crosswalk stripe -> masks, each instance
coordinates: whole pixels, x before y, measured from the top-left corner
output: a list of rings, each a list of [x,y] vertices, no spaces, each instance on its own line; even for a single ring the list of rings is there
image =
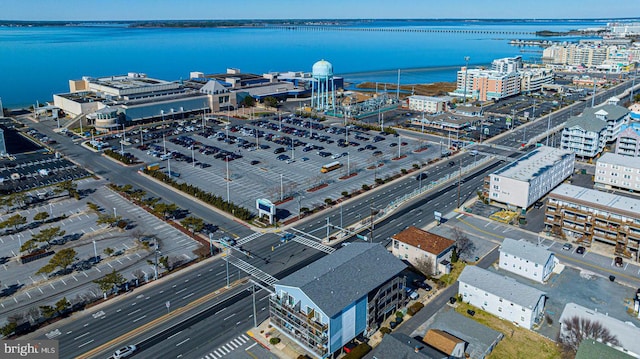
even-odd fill
[[[219,349],[214,350],[214,352],[220,357],[224,356],[225,354],[225,352]],[[222,353],[224,354],[219,354]]]
[[[243,341],[242,343],[241,341],[237,339],[233,339],[233,342],[237,344],[238,346],[242,346],[243,345]]]
[[[219,357],[217,353],[212,352],[208,353],[215,359]]]
[[[240,341],[243,345],[244,344],[248,341],[247,340],[240,336],[240,338],[239,336],[236,340]]]
[[[228,344],[223,345],[225,346],[225,348],[229,349],[229,352],[233,351],[235,348]]]
[[[243,334],[240,336],[246,340],[249,340],[249,338],[244,334]]]

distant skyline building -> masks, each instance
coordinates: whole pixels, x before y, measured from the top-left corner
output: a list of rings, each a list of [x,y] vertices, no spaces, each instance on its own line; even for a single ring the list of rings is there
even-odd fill
[[[504,73],[519,72],[523,67],[523,61],[521,56],[514,57],[510,57],[492,60],[492,70]]]
[[[0,129],[0,156],[4,156],[8,155],[6,148],[6,144],[4,134],[4,130],[2,129]],[[1,106],[0,108],[1,110]]]

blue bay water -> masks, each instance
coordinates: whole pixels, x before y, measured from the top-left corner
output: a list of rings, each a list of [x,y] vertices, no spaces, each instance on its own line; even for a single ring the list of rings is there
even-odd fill
[[[0,27],[0,95],[5,107],[20,106],[52,100],[52,94],[68,91],[68,80],[89,76],[102,76],[142,71],[152,77],[168,80],[187,79],[191,70],[209,73],[224,73],[228,67],[238,68],[245,72],[263,73],[271,71],[310,71],[314,61],[325,59],[333,63],[335,73],[344,75],[347,81],[397,82],[397,70],[401,69],[401,83],[426,83],[440,81],[455,81],[455,73],[464,62],[464,56],[470,56],[470,65],[487,65],[495,58],[520,55],[531,61],[539,61],[540,53],[522,52],[507,43],[512,39],[534,39],[535,35],[512,34],[508,32],[535,32],[539,30],[562,31],[581,28],[604,26],[603,22],[587,21],[505,22],[501,21],[451,21],[377,21],[346,26],[358,28],[478,30],[507,32],[503,34],[483,33],[459,33],[336,31],[294,31],[276,28],[129,28],[122,26]],[[562,41],[574,38],[557,38]]]

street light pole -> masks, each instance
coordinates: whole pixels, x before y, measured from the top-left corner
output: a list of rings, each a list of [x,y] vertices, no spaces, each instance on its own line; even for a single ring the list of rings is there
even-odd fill
[[[155,252],[155,265],[154,270],[155,280],[158,280],[158,255],[159,251],[157,249]]]
[[[258,327],[257,320],[256,315],[257,317],[256,310],[256,305],[255,286],[255,282],[251,281],[253,282],[252,289],[252,293],[253,309],[254,327]]]
[[[283,201],[283,174],[280,174],[280,201]]]
[[[226,180],[227,184],[226,188],[227,192],[227,202],[230,203],[230,190],[229,186],[230,182],[229,173],[229,163],[228,156],[229,155],[225,156],[226,164]]]
[[[225,258],[226,266],[226,288],[229,288],[230,286],[229,271],[229,261],[230,249],[228,245],[228,243],[225,243],[226,254]]]
[[[210,256],[213,256],[213,233],[209,233],[209,237],[210,251]]]
[[[461,157],[459,160],[459,169],[458,188],[457,208],[460,208],[461,192],[461,172],[462,168],[461,163]]]

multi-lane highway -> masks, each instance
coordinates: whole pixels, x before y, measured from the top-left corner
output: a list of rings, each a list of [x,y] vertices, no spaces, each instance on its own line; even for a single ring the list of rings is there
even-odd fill
[[[60,342],[62,357],[72,357],[96,348],[97,353],[104,354],[121,344],[138,343],[145,354],[164,353],[169,356],[197,357],[233,338],[253,326],[251,296],[244,286],[238,287],[239,293],[231,299],[226,299],[233,291],[222,293],[201,305],[213,304],[213,308],[201,314],[185,324],[174,324],[177,318],[169,320],[154,330],[144,331],[136,336],[136,328],[145,328],[156,319],[167,314],[166,301],[170,302],[170,310],[177,310],[198,300],[224,286],[226,274],[224,262],[216,259],[208,261],[197,267],[126,295],[122,299],[106,305],[72,321],[47,328]],[[252,233],[248,228],[155,183],[131,174],[133,170],[123,168],[108,161],[89,156],[76,145],[70,156],[76,161],[88,164],[91,169],[120,183],[129,183],[190,210],[193,214],[219,224],[223,228],[242,237]],[[334,225],[347,225],[361,220],[371,214],[371,208],[382,208],[395,199],[414,190],[420,183],[411,176],[364,195],[296,224],[297,228],[321,237],[327,216]],[[432,221],[434,210],[447,213],[456,207],[458,200],[458,186],[456,180],[422,196],[406,206],[401,207],[375,225],[373,241],[385,243],[389,237],[410,225],[421,225]],[[323,253],[294,242],[279,246],[278,235],[265,234],[242,246],[253,255],[242,259],[277,278],[281,278],[297,269],[321,257]],[[501,164],[494,159],[480,169],[462,177],[460,188],[461,202],[474,196],[484,177]],[[456,160],[453,167],[446,160],[428,170],[428,180],[434,180],[456,172],[459,168],[478,160],[471,155],[463,154]],[[518,144],[523,135],[516,130],[501,136],[503,145]],[[258,320],[266,319],[264,290],[258,296]],[[232,281],[245,276],[236,269],[231,268]],[[546,130],[546,121],[538,121],[537,125]],[[541,132],[531,129],[532,134]]]

